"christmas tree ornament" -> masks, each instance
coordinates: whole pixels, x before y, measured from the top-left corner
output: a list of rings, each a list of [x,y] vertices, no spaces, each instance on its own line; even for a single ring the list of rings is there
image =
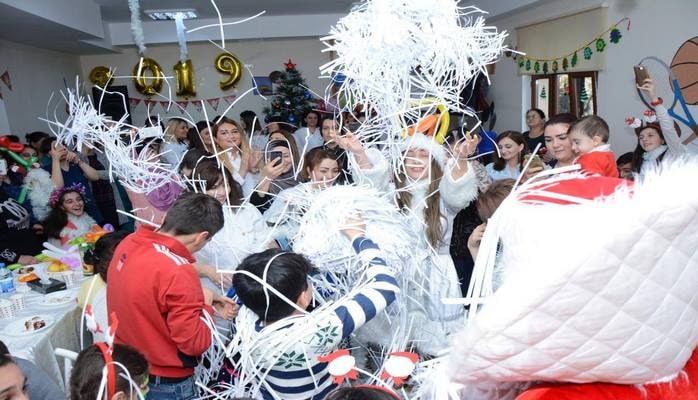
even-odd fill
[[[552,72],[555,73],[558,71],[559,67],[558,61],[556,59],[552,64]]]
[[[539,61],[536,61],[534,65],[534,70],[537,74],[539,71],[541,66]]]
[[[562,62],[562,69],[566,71],[569,67],[569,63],[567,58],[565,57]]]
[[[286,68],[287,72],[289,70],[294,70],[296,68],[296,64],[292,62],[293,61],[289,58],[288,62],[284,64]]]
[[[542,68],[543,74],[548,74],[548,62],[546,62],[548,61],[544,62]]]
[[[571,66],[574,67],[578,64],[578,56],[576,50],[572,57],[571,62]]]

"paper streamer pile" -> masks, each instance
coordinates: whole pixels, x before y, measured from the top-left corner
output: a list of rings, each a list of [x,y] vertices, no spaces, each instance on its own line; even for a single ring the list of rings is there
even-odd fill
[[[393,160],[399,160],[399,151],[394,144],[403,138],[405,128],[415,123],[425,114],[434,114],[438,105],[445,106],[449,111],[473,115],[473,111],[462,106],[458,97],[477,74],[487,74],[486,65],[493,63],[501,53],[506,33],[497,31],[495,27],[485,26],[484,13],[475,7],[461,7],[454,0],[408,1],[387,0],[383,1],[366,1],[355,7],[350,14],[340,20],[323,39],[327,50],[336,53],[335,59],[321,67],[322,72],[338,81],[337,76],[345,77],[338,88],[337,98],[347,101],[345,109],[351,110],[358,104],[367,108],[367,120],[356,133],[365,141],[387,144]],[[370,117],[370,111],[375,111],[378,117]]]

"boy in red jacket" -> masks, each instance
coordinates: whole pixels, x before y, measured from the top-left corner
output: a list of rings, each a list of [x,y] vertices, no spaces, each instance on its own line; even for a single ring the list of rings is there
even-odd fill
[[[569,135],[572,141],[572,149],[578,156],[575,163],[580,165],[583,172],[614,178],[618,178],[619,174],[615,160],[615,156],[607,143],[609,138],[609,128],[606,122],[602,118],[592,115],[583,118],[572,125],[569,130]]]
[[[195,193],[185,193],[176,201],[168,212],[161,227],[157,230],[142,226],[133,234],[124,239],[115,250],[108,272],[107,299],[109,313],[115,312],[120,322],[115,339],[117,343],[130,345],[144,354],[150,366],[149,398],[188,399],[197,397],[193,373],[199,356],[207,350],[211,343],[211,332],[201,319],[203,312],[212,313],[212,302],[226,302],[223,298],[214,299],[212,292],[202,289],[192,254],[203,247],[223,225],[223,214],[220,202],[207,195]]]

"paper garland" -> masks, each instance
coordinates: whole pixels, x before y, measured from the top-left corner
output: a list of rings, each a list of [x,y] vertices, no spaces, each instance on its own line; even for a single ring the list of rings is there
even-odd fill
[[[129,98],[129,104],[131,109],[135,109],[142,103],[146,105],[149,109],[151,113],[156,106],[160,106],[167,114],[175,103],[180,110],[186,110],[192,103],[198,112],[202,112],[202,99],[196,100],[180,101],[172,101],[172,104],[168,101],[158,101],[150,99],[133,98]],[[230,95],[217,98],[203,99],[214,111],[217,111],[221,101],[225,101],[226,103],[231,104],[237,99],[237,95]],[[0,100],[2,97],[1,92],[0,94]]]
[[[595,52],[600,53],[606,49],[607,45],[605,37],[608,33],[608,41],[613,44],[618,44],[623,35],[618,27],[622,22],[627,22],[626,30],[630,31],[630,18],[626,17],[620,20],[616,23],[590,41],[567,54],[558,57],[546,59],[527,56],[519,56],[514,58],[519,68],[528,71],[532,69],[537,74],[542,69],[543,74],[548,74],[550,65],[552,68],[552,72],[556,73],[561,65],[565,72],[568,68],[577,66],[579,60],[577,52],[581,51],[585,60],[590,60]]]

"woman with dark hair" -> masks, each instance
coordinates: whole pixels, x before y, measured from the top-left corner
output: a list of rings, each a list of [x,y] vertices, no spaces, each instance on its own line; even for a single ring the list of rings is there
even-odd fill
[[[528,150],[524,136],[520,133],[515,131],[507,131],[500,133],[497,137],[496,142],[500,150],[494,153],[493,157],[494,161],[485,167],[492,180],[494,181],[502,179],[517,179],[522,170],[524,160],[524,156]]]
[[[569,128],[577,119],[574,115],[567,113],[561,113],[550,118],[544,125],[544,138],[548,152],[553,159],[549,164],[552,168],[559,167],[566,167],[574,164],[576,156],[572,148],[572,141],[568,134]]]
[[[33,257],[43,250],[42,242],[30,228],[30,213],[10,196],[0,187],[0,262],[7,264],[19,263],[25,265],[33,264],[38,261]]]
[[[234,270],[240,262],[248,255],[268,248],[273,239],[259,211],[253,206],[248,203],[241,204],[242,193],[239,185],[225,168],[219,166],[216,160],[205,160],[198,163],[193,170],[190,182],[190,189],[200,193],[205,193],[216,199],[223,205],[224,215],[224,225],[222,230],[195,255],[197,262],[196,267],[201,277],[206,277],[209,281],[201,282],[206,286],[220,291],[221,285],[225,290],[232,284],[230,275],[217,273],[217,270]]]
[[[261,170],[259,183],[250,196],[250,202],[257,207],[262,214],[270,207],[276,195],[283,190],[296,186],[299,182],[290,146],[287,141],[276,140],[268,143],[264,155],[265,165]]]
[[[539,143],[542,149],[545,149],[544,131],[545,117],[546,119],[545,113],[541,110],[537,108],[532,108],[526,112],[526,123],[529,129],[528,131],[523,132],[529,151],[533,151]],[[546,152],[545,150],[541,151],[539,149],[539,155],[543,156]]]
[[[209,129],[213,127],[213,123],[209,123],[208,121],[199,121],[193,127],[188,130],[187,136],[189,144],[189,149],[195,148],[206,153],[212,153],[213,149],[213,140]]]
[[[649,171],[657,167],[663,162],[680,157],[686,153],[686,148],[681,142],[676,129],[677,125],[672,120],[663,104],[661,99],[657,96],[654,81],[650,78],[645,80],[643,85],[638,87],[642,91],[646,92],[655,111],[657,119],[660,123],[649,123],[634,129],[638,139],[637,145],[633,153],[632,164],[632,170],[641,178]]]
[[[148,371],[148,363],[144,356],[136,350],[126,345],[120,344],[114,344],[108,355],[99,347],[105,343],[101,342],[90,346],[80,352],[73,367],[70,379],[70,400],[101,400],[106,397],[110,400],[127,400],[145,398],[148,391],[149,380]],[[108,389],[113,384],[113,393]],[[97,397],[101,391],[104,397]]]
[[[320,115],[318,111],[311,110],[306,113],[304,120],[304,126],[295,131],[293,135],[296,140],[299,149],[301,153],[306,153],[312,149],[323,145],[324,141],[319,127]]]
[[[340,165],[342,182],[347,183],[353,182],[352,176],[348,166],[348,159],[346,150],[337,144],[342,135],[339,123],[336,119],[328,116],[321,121],[321,132],[324,143],[322,147],[327,151],[330,152]]]
[[[337,183],[340,177],[340,167],[334,155],[321,147],[316,147],[308,152],[304,157],[303,168],[300,174],[305,182],[290,188],[281,191],[274,199],[270,207],[264,213],[264,218],[268,225],[274,226],[277,239],[282,238],[289,240],[296,236],[298,229],[298,224],[302,211],[308,205],[309,199],[313,194],[318,192]]]

